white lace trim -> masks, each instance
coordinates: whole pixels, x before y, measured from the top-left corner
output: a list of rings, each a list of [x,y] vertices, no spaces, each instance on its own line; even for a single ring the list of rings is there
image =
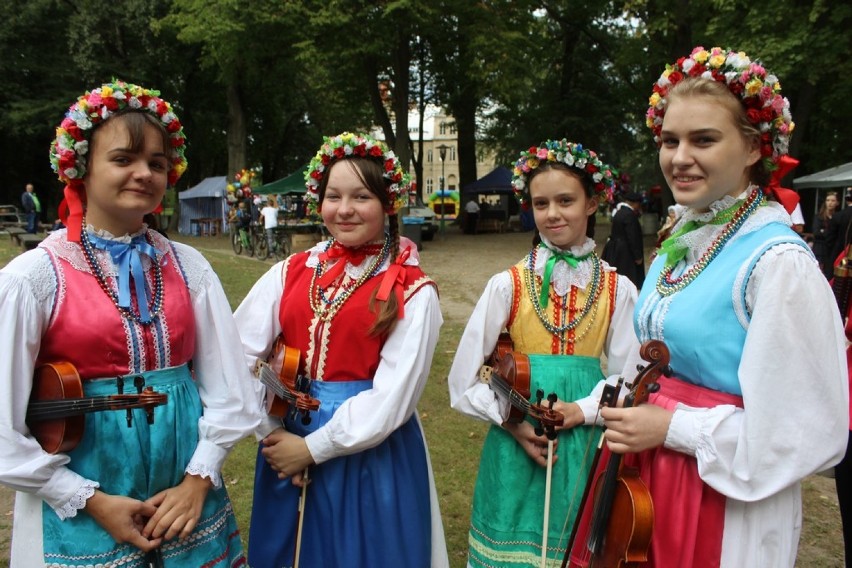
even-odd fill
[[[222,485],[222,480],[219,472],[203,464],[195,463],[191,462],[187,467],[185,471],[187,474],[199,476],[200,477],[209,479],[218,490]]]
[[[144,234],[148,228],[144,223],[142,229],[134,233],[120,236],[116,236],[105,229],[96,229],[92,224],[87,224],[86,228],[87,232],[91,233],[100,238],[107,240],[112,240],[128,244],[131,242],[134,237]]]
[[[696,262],[710,246],[716,237],[724,230],[725,225],[707,224],[678,238],[678,242],[688,248],[685,259],[688,266]],[[732,238],[731,242],[772,222],[779,222],[791,226],[790,216],[780,204],[771,201],[760,207],[744,222],[742,226]],[[672,230],[673,234],[685,223],[691,220],[709,222],[719,212],[731,206],[739,199],[746,199],[752,189],[751,187],[737,197],[726,196],[710,205],[710,212],[700,212],[687,208]]]
[[[187,286],[193,298],[208,285],[210,276],[209,271],[209,264],[200,253],[187,246],[183,246],[177,245],[175,250],[178,254],[179,267],[187,281]]]
[[[68,518],[76,517],[78,511],[85,508],[87,500],[94,495],[96,488],[100,487],[99,483],[89,480],[85,480],[83,485],[77,491],[70,501],[64,505],[61,509],[55,510],[60,519],[64,520]]]
[[[57,275],[49,256],[44,253],[40,258],[31,265],[26,273],[26,277],[29,282],[31,291],[39,305],[44,306],[46,310],[52,309],[58,282]],[[60,292],[64,292],[63,288]]]
[[[350,278],[355,280],[359,279],[372,264],[377,255],[371,255],[366,257],[359,265],[354,265],[347,261],[345,272]],[[316,268],[319,262],[318,256],[327,249],[327,241],[324,241],[309,249],[309,254],[305,265],[310,268]],[[404,263],[405,266],[417,266],[419,263],[415,255],[411,255]],[[387,270],[391,263],[390,257],[382,263],[376,273],[379,274]]]
[[[560,296],[567,294],[571,286],[575,286],[579,289],[585,290],[592,279],[593,263],[591,259],[587,259],[580,262],[576,268],[572,268],[569,264],[563,261],[558,261],[554,267],[551,277],[551,284],[556,293]],[[542,278],[547,261],[552,255],[551,249],[539,247],[536,252],[536,258],[534,270],[538,276]],[[577,257],[581,257],[595,250],[596,244],[592,238],[587,238],[582,245],[572,247],[567,251]],[[557,251],[565,250],[551,244],[543,235],[541,240],[548,246]]]

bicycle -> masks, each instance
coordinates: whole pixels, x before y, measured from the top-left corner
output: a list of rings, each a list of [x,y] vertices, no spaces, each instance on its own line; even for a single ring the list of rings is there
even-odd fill
[[[278,226],[273,229],[273,245],[271,251],[265,233],[265,229],[263,234],[258,237],[257,248],[257,258],[261,260],[266,260],[271,254],[275,256],[275,260],[279,261],[290,256],[292,247],[290,236],[285,227]]]
[[[231,242],[234,252],[239,255],[245,249],[247,254],[251,257],[255,255],[256,246],[255,241],[256,237],[255,235],[256,231],[253,225],[248,229],[244,229],[241,231],[237,225],[231,225]],[[242,232],[244,231],[246,237],[244,240]]]

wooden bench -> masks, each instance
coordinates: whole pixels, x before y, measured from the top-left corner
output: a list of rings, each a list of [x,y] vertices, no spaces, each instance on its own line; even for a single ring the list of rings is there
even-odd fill
[[[19,227],[9,226],[4,229],[10,236],[10,240],[15,241],[15,243],[20,245],[21,243],[20,237],[25,234],[27,234],[25,230]]]
[[[37,234],[26,233],[18,235],[18,239],[24,251],[30,250],[36,248],[41,241],[45,238]]]

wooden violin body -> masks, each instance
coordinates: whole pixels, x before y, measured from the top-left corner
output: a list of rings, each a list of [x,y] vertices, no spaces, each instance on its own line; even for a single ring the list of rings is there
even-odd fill
[[[129,410],[135,408],[144,408],[148,414],[149,423],[153,421],[153,407],[167,403],[167,394],[155,392],[152,387],[146,387],[135,394],[121,394],[92,397],[83,397],[83,384],[74,365],[66,361],[43,365],[36,369],[26,419],[30,431],[45,451],[52,454],[72,451],[83,437],[86,413],[108,410],[128,410],[128,427],[131,423]]]
[[[505,397],[510,402],[510,411],[507,423],[521,423],[527,415],[539,423],[539,429],[548,433],[548,437],[555,438],[555,427],[560,426],[564,423],[564,415],[551,409],[556,400],[556,394],[549,395],[550,407],[541,404],[543,392],[538,390],[536,403],[531,403],[530,365],[528,356],[513,350],[510,335],[504,332],[500,335],[496,348],[489,358],[487,364],[480,369],[480,380],[487,383],[491,388]]]
[[[283,343],[283,339],[279,336],[275,343],[269,362],[257,361],[255,368],[255,372],[263,384],[267,387],[266,404],[266,410],[269,415],[284,418],[291,412],[299,412],[302,416],[302,422],[307,425],[312,420],[308,412],[318,410],[320,405],[319,401],[307,394],[309,387],[309,381],[298,374],[301,353],[298,349],[287,346]]]
[[[654,525],[654,508],[650,493],[635,468],[623,466],[622,455],[611,453],[605,467],[598,475],[593,471],[580,510],[585,510],[587,497],[593,501],[588,537],[585,543],[579,545],[574,542],[581,516],[577,516],[574,528],[562,566],[583,566],[599,568],[634,568],[647,561]],[[630,392],[624,399],[623,407],[628,408],[646,402],[650,394],[659,388],[656,379],[663,374],[671,372],[668,366],[670,358],[668,349],[662,341],[652,340],[643,344],[639,354],[650,364],[642,368],[632,384]],[[617,395],[609,397],[608,403],[613,404],[617,399]],[[602,437],[598,452],[604,447]],[[597,454],[593,463],[599,463]]]

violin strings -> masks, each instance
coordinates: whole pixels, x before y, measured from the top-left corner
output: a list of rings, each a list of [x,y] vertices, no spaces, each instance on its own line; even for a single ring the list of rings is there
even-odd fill
[[[261,382],[269,388],[271,388],[275,395],[276,395],[283,399],[293,402],[297,401],[296,396],[282,385],[275,373],[269,366],[261,366],[260,376]]]
[[[105,397],[96,399],[65,399],[53,401],[38,401],[30,404],[27,415],[27,419],[39,419],[60,418],[68,415],[68,411],[77,411],[81,414],[93,411],[112,409],[120,410],[139,406],[139,399],[112,399]]]

